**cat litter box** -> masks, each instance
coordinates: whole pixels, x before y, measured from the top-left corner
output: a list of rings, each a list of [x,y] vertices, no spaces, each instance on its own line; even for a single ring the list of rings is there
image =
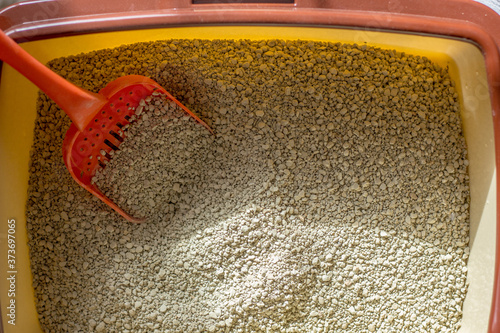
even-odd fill
[[[167,39],[263,39],[306,40],[364,44],[424,56],[448,70],[455,83],[460,102],[463,130],[468,149],[470,188],[470,256],[468,260],[468,291],[464,302],[461,332],[500,332],[499,247],[497,243],[497,188],[496,164],[500,162],[500,156],[495,146],[500,130],[500,16],[485,6],[466,0],[380,1],[329,1],[301,0],[251,1],[220,1],[186,0],[143,2],[128,1],[51,0],[45,1],[30,1],[9,7],[0,12],[0,28],[43,64],[55,58],[128,44]],[[38,89],[7,65],[1,68],[0,93],[0,213],[1,217],[0,232],[0,302],[4,332],[40,332],[32,285],[25,216],[29,171],[29,157],[33,136]]]

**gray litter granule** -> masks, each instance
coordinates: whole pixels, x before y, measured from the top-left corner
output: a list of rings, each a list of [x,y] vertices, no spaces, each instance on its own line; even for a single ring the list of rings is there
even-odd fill
[[[42,329],[52,332],[454,332],[460,327],[466,284],[469,233],[467,153],[461,127],[457,94],[448,72],[422,57],[367,46],[304,41],[260,40],[171,40],[151,43],[141,43],[52,61],[50,67],[87,89],[97,90],[115,77],[126,74],[141,74],[153,77],[214,129],[215,137],[162,96],[148,97],[142,118],[129,128],[127,137],[109,163],[94,179],[100,189],[133,215],[147,218],[145,224],[131,225],[75,183],[66,170],[61,157],[61,143],[70,120],[44,95],[40,95],[33,147],[27,209],[29,242],[35,295]]]

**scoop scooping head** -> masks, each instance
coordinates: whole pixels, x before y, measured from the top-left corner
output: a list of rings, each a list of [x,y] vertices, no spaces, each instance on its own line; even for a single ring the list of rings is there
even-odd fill
[[[71,125],[65,136],[63,146],[63,156],[65,164],[75,181],[131,222],[140,223],[142,219],[133,217],[119,207],[102,193],[91,181],[98,168],[104,168],[111,157],[113,151],[117,150],[119,146],[124,140],[125,134],[124,129],[136,116],[135,111],[141,101],[156,92],[164,95],[178,105],[210,131],[212,130],[206,124],[172,96],[156,82],[146,77],[138,75],[129,75],[117,79],[111,82],[98,93],[106,98],[106,102],[85,127],[79,130],[75,124]]]

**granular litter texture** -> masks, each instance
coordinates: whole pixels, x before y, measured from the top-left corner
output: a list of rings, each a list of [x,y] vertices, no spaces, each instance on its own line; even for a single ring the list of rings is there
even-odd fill
[[[96,91],[120,75],[141,74],[154,78],[213,128],[214,136],[162,96],[150,96],[141,107],[142,117],[129,128],[127,137],[106,167],[93,178],[99,188],[134,216],[147,218],[143,225],[130,224],[73,181],[62,161],[61,144],[70,120],[44,94],[40,94],[32,155],[27,212],[34,289],[42,328],[48,332],[452,332],[459,330],[465,294],[469,236],[469,195],[467,151],[462,133],[457,93],[447,71],[423,57],[368,46],[306,41],[261,40],[172,40],[135,44],[51,61],[50,67],[82,87]]]

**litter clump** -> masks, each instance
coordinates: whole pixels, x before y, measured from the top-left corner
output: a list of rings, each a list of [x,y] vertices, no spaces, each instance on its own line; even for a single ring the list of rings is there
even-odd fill
[[[96,332],[456,332],[460,326],[466,287],[466,264],[469,253],[469,186],[467,152],[461,126],[457,93],[447,71],[423,57],[361,45],[305,41],[263,40],[170,40],[124,46],[51,61],[50,67],[87,89],[97,91],[108,81],[126,73],[151,76],[212,127],[215,137],[161,95],[149,97],[135,113],[141,118],[129,127],[127,137],[108,164],[93,177],[101,190],[130,213],[147,219],[142,225],[130,224],[75,183],[63,165],[60,149],[69,120],[44,94],[40,94],[31,163],[27,211],[27,224],[35,295],[42,329],[52,332],[82,331]]]
[[[104,169],[100,169],[92,181],[96,182],[105,195],[111,198],[116,198],[115,202],[121,207],[125,207],[133,216],[138,216],[152,222],[171,218],[175,207],[179,200],[189,200],[190,194],[202,181],[200,170],[204,161],[211,148],[209,144],[213,139],[210,133],[199,128],[200,125],[174,103],[163,96],[148,98],[145,102],[152,112],[147,112],[127,130],[127,135],[130,139],[124,142]],[[127,194],[119,196],[120,192]]]

